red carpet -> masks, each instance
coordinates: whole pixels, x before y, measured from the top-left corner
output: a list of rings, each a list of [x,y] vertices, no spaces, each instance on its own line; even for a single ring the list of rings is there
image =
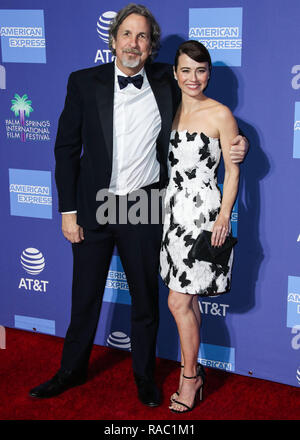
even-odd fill
[[[0,420],[7,420],[173,420],[298,420],[300,415],[299,388],[224,372],[207,368],[207,382],[204,391],[204,401],[193,411],[184,415],[173,414],[168,409],[169,395],[176,390],[179,372],[178,363],[162,359],[157,359],[157,382],[163,394],[163,402],[161,406],[153,409],[144,406],[138,401],[131,368],[131,357],[129,353],[104,347],[94,346],[90,363],[88,382],[82,386],[71,389],[61,395],[51,399],[35,400],[28,396],[29,389],[52,377],[59,367],[63,339],[51,336],[10,329],[6,329],[6,349],[0,350]]]

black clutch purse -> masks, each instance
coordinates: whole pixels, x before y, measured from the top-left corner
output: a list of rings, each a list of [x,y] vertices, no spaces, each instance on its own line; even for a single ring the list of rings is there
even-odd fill
[[[203,230],[199,235],[195,241],[187,257],[196,260],[211,262],[217,264],[224,266],[227,266],[228,262],[233,246],[237,243],[237,239],[231,235],[227,236],[224,244],[220,247],[213,247],[211,244],[211,238],[212,232]]]

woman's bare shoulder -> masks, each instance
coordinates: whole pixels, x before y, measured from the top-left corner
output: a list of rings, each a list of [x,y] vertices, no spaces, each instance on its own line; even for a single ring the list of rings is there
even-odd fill
[[[214,113],[214,116],[223,119],[232,118],[233,116],[232,112],[231,112],[230,108],[220,102],[210,98],[210,103],[209,101],[211,111]]]

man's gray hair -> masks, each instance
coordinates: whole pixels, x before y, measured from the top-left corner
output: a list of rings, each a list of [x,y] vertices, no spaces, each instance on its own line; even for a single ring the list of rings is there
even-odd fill
[[[153,59],[158,51],[160,43],[160,36],[161,32],[158,24],[151,12],[143,5],[136,4],[130,3],[118,12],[116,16],[112,22],[110,26],[109,33],[109,48],[115,56],[115,51],[112,46],[113,40],[114,38],[116,41],[117,34],[119,27],[124,20],[131,14],[135,14],[143,16],[147,19],[150,26],[150,30],[151,52],[150,58]]]

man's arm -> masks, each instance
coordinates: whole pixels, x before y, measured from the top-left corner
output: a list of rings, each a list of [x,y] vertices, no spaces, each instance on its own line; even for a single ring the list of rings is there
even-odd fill
[[[77,213],[62,213],[62,232],[66,239],[72,243],[76,243],[80,242],[84,239],[84,235],[83,228],[78,225],[77,222]]]
[[[242,163],[248,151],[249,147],[249,143],[247,138],[239,134],[239,135],[234,138],[231,143],[230,155],[232,163]]]
[[[82,228],[77,225],[76,202],[76,191],[80,165],[80,158],[82,147],[81,131],[82,119],[82,113],[81,102],[76,83],[74,78],[74,74],[71,74],[68,81],[67,92],[64,108],[59,120],[58,128],[55,146],[55,157],[56,161],[55,176],[58,193],[59,203],[59,211],[62,212],[62,230],[65,237],[72,242],[80,242],[83,238]]]

